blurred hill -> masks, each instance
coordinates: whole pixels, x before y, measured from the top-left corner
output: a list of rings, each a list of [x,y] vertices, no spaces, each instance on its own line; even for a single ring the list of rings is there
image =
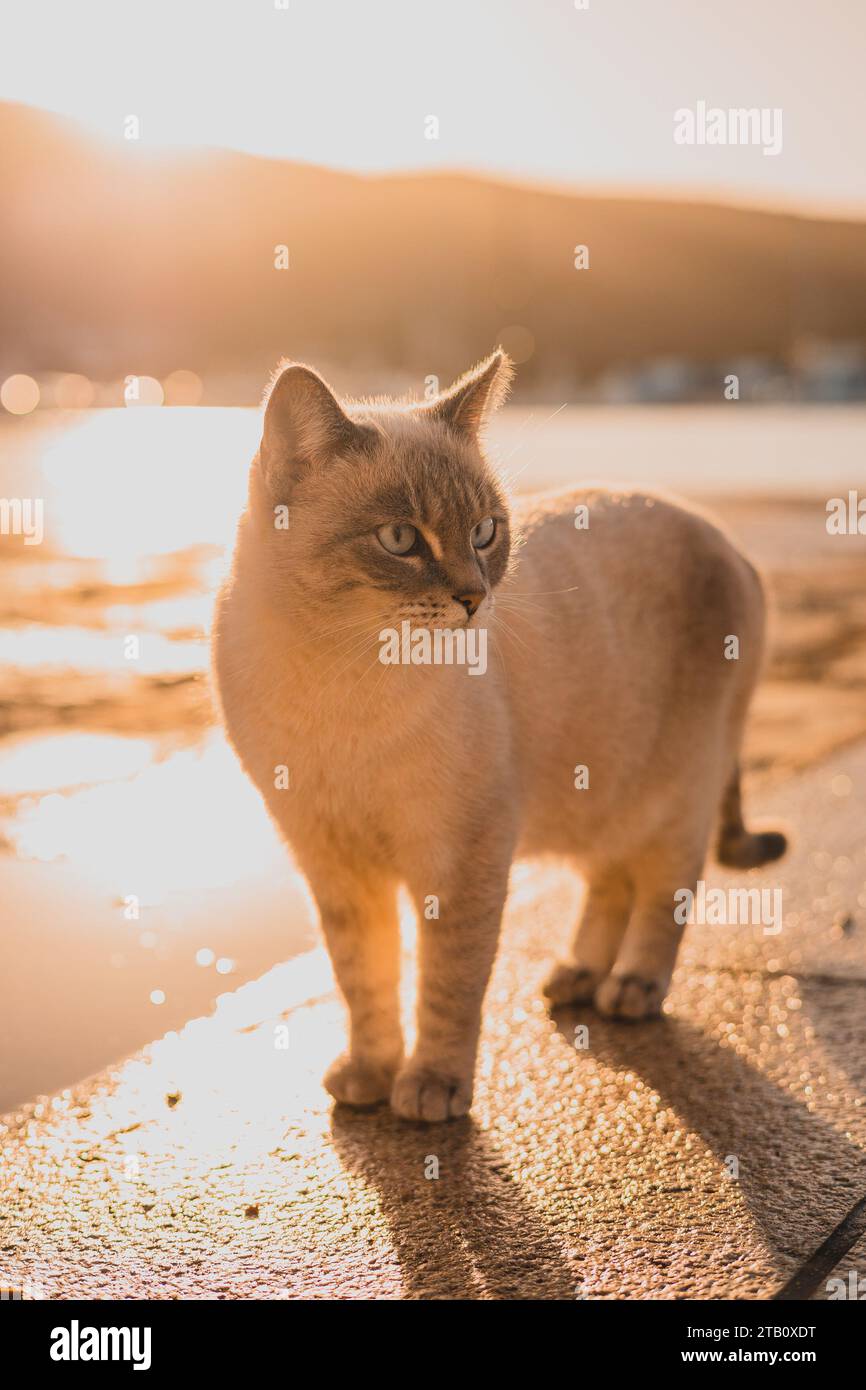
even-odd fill
[[[0,244],[0,371],[79,371],[102,378],[133,372],[160,376],[179,367],[236,376],[253,397],[280,354],[306,358],[340,370],[339,386],[364,391],[384,366],[418,388],[430,372],[447,379],[502,339],[524,362],[518,379],[525,394],[572,393],[610,373],[672,358],[695,367],[755,357],[789,368],[817,342],[866,351],[866,226],[774,212],[641,198],[582,196],[441,173],[367,178],[228,152],[159,153],[131,141],[114,148],[90,138],[66,121],[23,106],[0,104],[0,177],[4,206]],[[574,247],[589,246],[590,269],[574,270]],[[274,247],[289,246],[290,270],[274,269]]]

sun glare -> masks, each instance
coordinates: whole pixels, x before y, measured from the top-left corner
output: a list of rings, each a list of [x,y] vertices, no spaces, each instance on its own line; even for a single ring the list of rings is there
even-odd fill
[[[144,557],[163,555],[205,543],[227,547],[243,500],[248,463],[258,443],[259,412],[246,409],[199,410],[180,406],[170,411],[141,409],[104,410],[71,423],[66,431],[48,444],[43,459],[43,473],[49,494],[46,509],[46,528],[51,539],[70,556],[102,559],[112,564],[111,576],[117,583],[139,578]],[[192,390],[190,379],[184,377],[184,389]]]
[[[7,831],[19,854],[42,862],[67,859],[102,893],[122,900],[133,884],[141,905],[163,904],[171,895],[209,892],[286,861],[263,807],[223,740],[213,739],[202,752],[187,750],[141,770],[144,740],[102,739],[80,734],[45,739],[27,766],[23,750],[18,765],[5,768],[4,788],[37,792],[48,783],[49,769],[57,786],[57,753],[67,760],[67,777],[74,778],[88,758],[98,757],[90,766],[108,775],[110,751],[116,762],[112,779],[69,794],[54,792],[34,799]],[[230,973],[234,963],[226,958],[217,962],[218,973]],[[69,739],[65,751],[59,739]]]

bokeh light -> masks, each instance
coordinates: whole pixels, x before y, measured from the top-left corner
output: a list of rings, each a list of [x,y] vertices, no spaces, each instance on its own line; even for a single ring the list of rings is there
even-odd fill
[[[140,376],[132,374],[126,377],[124,381],[124,404],[130,407],[147,406],[161,406],[164,401],[164,394],[161,382],[156,378],[144,375]]]
[[[201,403],[204,390],[203,382],[196,372],[184,369],[180,369],[170,373],[163,382],[164,400],[165,405],[180,406],[195,406]]]
[[[0,388],[0,402],[6,411],[15,415],[26,415],[33,411],[40,402],[40,388],[33,378],[25,374],[14,374],[5,380]]]
[[[54,399],[56,407],[62,409],[86,409],[92,406],[94,402],[95,392],[94,384],[86,376],[76,373],[69,373],[60,377],[54,388]]]
[[[498,335],[498,341],[517,366],[524,363],[532,357],[535,349],[535,338],[532,332],[524,326],[519,324],[513,324],[503,327]]]

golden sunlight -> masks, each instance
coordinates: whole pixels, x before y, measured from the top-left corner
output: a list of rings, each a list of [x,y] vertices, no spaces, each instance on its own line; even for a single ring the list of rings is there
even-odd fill
[[[48,492],[47,525],[51,539],[68,555],[105,560],[113,583],[132,582],[141,575],[146,558],[205,544],[227,546],[233,533],[234,521],[243,500],[248,462],[258,444],[259,412],[245,409],[203,410],[179,407],[169,412],[158,410],[105,410],[71,422],[68,428],[46,446],[42,467]]]

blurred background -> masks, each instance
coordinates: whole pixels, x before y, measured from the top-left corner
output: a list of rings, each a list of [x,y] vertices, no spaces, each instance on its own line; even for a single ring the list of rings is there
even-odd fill
[[[774,602],[774,650],[747,748],[751,779],[781,777],[866,733],[866,520],[857,532],[856,501],[866,493],[866,168],[862,159],[864,12],[858,0],[792,9],[780,0],[703,10],[684,0],[561,0],[423,4],[329,0],[43,4],[6,0],[0,74],[0,786],[0,1109],[74,1080],[196,1013],[314,940],[304,889],[216,728],[207,677],[208,620],[258,438],[257,401],[280,356],[309,360],[344,394],[425,394],[502,343],[519,366],[512,401],[491,428],[490,449],[523,491],[595,480],[671,489],[715,510],[769,576]],[[781,145],[676,143],[676,112],[702,104],[780,113]],[[854,494],[854,527],[829,533],[827,502]]]

